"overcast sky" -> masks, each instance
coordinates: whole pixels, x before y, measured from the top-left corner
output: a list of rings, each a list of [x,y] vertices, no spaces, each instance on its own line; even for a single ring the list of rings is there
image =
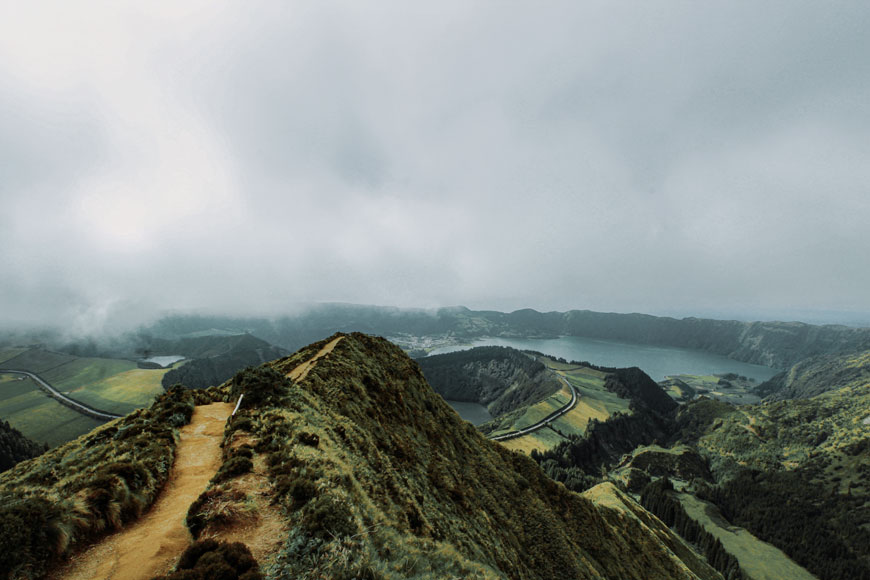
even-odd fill
[[[870,2],[849,2],[509,2],[216,2],[3,2],[0,21],[0,322],[54,321],[97,328],[109,317],[134,322],[163,311],[281,312],[299,302],[330,301],[421,307],[456,305],[504,310],[581,308],[690,315],[870,310]]]

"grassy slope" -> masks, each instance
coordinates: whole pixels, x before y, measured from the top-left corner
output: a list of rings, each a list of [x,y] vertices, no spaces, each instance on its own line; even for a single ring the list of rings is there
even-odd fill
[[[501,444],[510,449],[529,453],[534,449],[541,451],[555,447],[559,443],[566,440],[562,435],[584,434],[589,421],[594,418],[603,421],[618,411],[628,413],[629,402],[604,388],[604,380],[606,373],[590,368],[564,364],[545,357],[538,357],[547,367],[565,377],[577,390],[580,398],[575,408],[552,423],[552,428],[544,428],[526,436],[505,441]],[[527,408],[524,414],[517,417],[509,417],[495,434],[523,428],[545,417],[553,411],[565,405],[571,399],[567,388],[563,388],[557,393],[546,400]]]
[[[86,404],[112,413],[125,414],[150,404],[163,390],[161,382],[168,369],[138,369],[136,363],[128,360],[96,358],[80,358],[38,349],[14,349],[0,353],[0,360],[4,359],[3,366],[37,373],[57,389]],[[6,419],[28,437],[53,446],[78,437],[101,423],[78,413],[47,397],[29,379],[17,384],[3,383],[0,387],[0,418]]]
[[[789,556],[818,575],[842,578],[858,572],[844,570],[858,560],[870,571],[870,561],[866,541],[867,523],[870,519],[870,454],[868,450],[867,426],[862,423],[870,408],[870,385],[857,383],[807,399],[791,400],[741,407],[714,419],[697,444],[720,484],[711,497],[725,510],[734,511],[728,518],[785,551]],[[820,565],[812,549],[825,550],[830,560]],[[840,556],[836,550],[846,550]]]
[[[594,500],[582,498],[548,479],[531,460],[488,440],[462,420],[426,384],[417,366],[388,341],[354,334],[343,339],[331,354],[323,358],[278,408],[246,409],[233,425],[249,431],[258,454],[263,454],[278,488],[291,530],[279,557],[272,565],[272,573],[302,578],[366,576],[380,578],[553,578],[557,577],[668,578],[692,577],[683,563],[673,558],[673,537],[642,510],[643,518],[629,520]],[[318,351],[324,341],[273,364],[285,374]],[[687,557],[704,577],[715,577],[702,564]],[[652,535],[643,526],[657,528]]]
[[[60,404],[43,393],[30,378],[20,379],[20,375],[0,375],[0,416],[30,439],[53,447],[71,440],[102,424],[104,422],[87,417]]]
[[[105,424],[90,433],[31,460],[21,462],[0,476],[0,570],[5,578],[41,578],[51,564],[75,548],[85,546],[140,516],[154,500],[166,479],[173,458],[178,428],[187,423],[193,411],[194,393],[179,390],[162,395],[151,407]]]
[[[741,568],[754,580],[778,580],[784,578],[791,580],[817,580],[814,576],[788,558],[782,551],[771,545],[758,539],[745,529],[731,525],[723,518],[716,507],[687,493],[681,493],[676,495],[688,515],[700,524],[721,542],[726,551],[738,559]]]

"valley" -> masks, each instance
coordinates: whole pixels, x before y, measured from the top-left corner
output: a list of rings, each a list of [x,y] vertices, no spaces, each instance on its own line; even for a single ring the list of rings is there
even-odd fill
[[[4,349],[0,355],[0,416],[31,439],[54,446],[68,441],[88,432],[108,419],[150,404],[158,394],[163,393],[162,380],[168,369],[140,369],[134,361],[102,358],[82,358],[37,348]],[[55,388],[58,398],[66,398],[65,404],[49,397],[46,392]]]
[[[870,555],[861,546],[870,544],[866,421],[870,418],[870,359],[864,351],[810,356],[784,371],[750,365],[705,352],[567,337],[477,339],[498,344],[416,358],[423,375],[413,379],[415,364],[387,342],[362,335],[336,335],[289,355],[250,334],[218,333],[176,338],[148,338],[150,356],[186,356],[169,368],[142,368],[131,360],[78,356],[39,347],[0,349],[0,415],[32,439],[58,446],[81,435],[93,442],[115,424],[146,415],[150,401],[192,396],[195,405],[229,401],[277,368],[284,372],[292,397],[271,394],[245,401],[233,445],[223,452],[222,462],[235,466],[251,458],[250,479],[208,484],[208,503],[187,515],[195,538],[203,524],[210,537],[221,536],[224,517],[246,529],[253,524],[243,500],[255,488],[291,512],[301,510],[318,542],[330,543],[311,518],[344,497],[331,495],[311,513],[305,506],[347,476],[349,465],[365,464],[378,473],[389,455],[398,474],[428,463],[427,484],[415,484],[412,496],[398,491],[409,483],[389,472],[358,481],[367,495],[341,488],[370,507],[341,514],[367,527],[406,521],[412,535],[460,533],[454,525],[433,524],[449,503],[462,512],[480,498],[471,490],[482,484],[461,465],[486,439],[499,450],[530,457],[543,474],[572,492],[582,493],[596,505],[644,521],[646,511],[630,502],[641,502],[685,537],[674,553],[699,553],[718,573],[693,562],[690,577],[767,579],[793,567],[790,577],[829,580],[864,578],[870,573]],[[426,544],[411,543],[413,558],[429,558],[426,570],[461,570],[471,577],[489,578],[487,570],[521,565],[522,555],[505,555],[483,560],[465,531],[461,542],[476,549],[435,563]],[[51,377],[66,396],[96,408],[129,417],[103,424],[45,397],[31,377],[13,374],[17,365],[29,366],[38,377]],[[260,545],[245,536],[270,575],[279,569],[308,576],[296,559],[316,548],[309,537],[306,549]],[[618,361],[641,351],[661,369],[671,371],[683,363],[690,372],[650,375],[641,368],[620,368],[587,362],[596,351],[604,361]],[[390,560],[407,573],[409,564],[384,555],[382,543],[351,542],[359,558],[387,578]],[[480,419],[474,430],[445,405],[396,388],[407,381],[435,392],[456,406],[467,405]],[[439,425],[461,430],[462,451],[441,448],[439,428],[419,422],[433,412]],[[166,398],[167,377],[177,377],[201,388]],[[284,529],[289,525],[262,502],[256,505],[270,513],[270,529]],[[406,507],[382,503],[385,488],[399,494]],[[516,351],[507,344],[553,348],[556,352]],[[431,483],[437,491],[431,500],[411,500]],[[271,409],[264,418],[244,411],[248,405]],[[429,445],[446,455],[432,466]],[[276,353],[273,363],[241,370]],[[475,522],[473,538],[492,523]],[[296,441],[293,452],[282,446],[284,436]],[[513,507],[491,507],[508,518]],[[521,534],[506,518],[498,524]],[[635,532],[662,536],[662,528]],[[570,350],[593,343],[598,350]],[[360,445],[374,448],[362,458]],[[396,410],[412,403],[415,412]]]
[[[863,578],[870,575],[869,556],[862,543],[870,544],[870,494],[864,481],[870,474],[866,422],[870,407],[870,379],[867,354],[828,355],[800,363],[764,384],[735,374],[677,375],[657,384],[637,369],[593,368],[527,351],[526,355],[583,390],[577,408],[563,415],[576,420],[568,426],[558,418],[551,427],[501,442],[505,447],[530,454],[550,476],[579,493],[603,481],[613,481],[639,498],[648,485],[667,477],[681,493],[671,492],[669,501],[681,503],[686,514],[672,524],[698,540],[703,536],[708,555],[733,572],[740,567],[745,578]],[[567,393],[560,391],[498,416],[478,428],[496,434],[520,428],[566,403]],[[493,368],[486,355],[494,346],[432,356],[433,361],[455,357],[457,362],[476,359],[476,369]],[[469,366],[455,364],[455,382],[464,384]],[[581,416],[582,404],[597,406],[601,414],[595,417]],[[759,403],[762,393],[779,393],[781,400],[771,397]],[[507,389],[520,389],[519,384],[505,380]],[[491,374],[491,379],[508,378],[502,371]],[[816,537],[810,548],[802,538]]]
[[[277,542],[259,544],[257,535],[242,536],[260,549],[256,557],[228,560],[271,577],[320,578],[513,578],[547,579],[567,575],[573,578],[716,579],[717,574],[687,545],[614,485],[606,484],[579,496],[548,479],[531,459],[488,440],[457,417],[426,384],[416,364],[389,342],[360,334],[333,336],[260,368],[244,370],[222,386],[196,391],[173,388],[150,407],[109,423],[80,439],[25,462],[0,476],[0,522],[51,522],[44,525],[0,526],[0,548],[0,564],[15,578],[54,572],[69,553],[76,562],[113,529],[137,530],[151,503],[159,511],[161,487],[173,498],[173,467],[184,457],[186,443],[177,439],[189,423],[195,431],[200,412],[217,402],[229,403],[245,393],[240,412],[225,426],[222,461],[204,492],[188,507],[186,524],[196,541],[179,559],[179,570],[166,578],[188,578],[200,554],[252,553],[204,538],[240,538],[233,532],[262,518],[276,518]],[[149,535],[140,539],[142,558],[147,559],[146,543],[160,541]],[[148,578],[150,570],[139,566],[136,577]],[[76,472],[64,472],[66,465],[77,465]],[[247,495],[256,488],[267,497]]]

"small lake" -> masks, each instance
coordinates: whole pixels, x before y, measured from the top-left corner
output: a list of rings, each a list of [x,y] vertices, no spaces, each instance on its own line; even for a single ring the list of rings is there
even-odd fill
[[[639,367],[657,382],[663,380],[666,376],[680,374],[704,375],[733,373],[755,379],[759,384],[777,374],[780,370],[733,360],[724,356],[696,350],[673,347],[642,345],[579,337],[561,337],[554,339],[489,338],[475,340],[471,345],[443,347],[433,350],[430,355],[447,353],[479,346],[507,346],[522,350],[533,350],[571,361],[585,361],[596,365],[610,367]]]
[[[176,355],[167,355],[163,356],[156,356],[141,360],[142,362],[155,363],[165,368],[185,358],[184,356]]]
[[[488,411],[484,406],[477,403],[453,401],[449,400],[445,400],[462,418],[476,426],[490,420],[492,417]]]

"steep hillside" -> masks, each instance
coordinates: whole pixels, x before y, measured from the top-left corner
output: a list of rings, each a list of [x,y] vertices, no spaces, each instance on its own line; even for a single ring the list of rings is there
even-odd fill
[[[517,350],[504,347],[478,347],[473,349],[417,359],[425,377],[434,390],[448,400],[480,403],[486,407],[493,416],[498,416],[539,401],[558,391],[562,387],[555,374],[548,371],[544,364]]]
[[[662,476],[674,479],[680,493],[671,492],[672,497],[654,501],[658,513],[692,541],[712,542],[711,538],[722,537],[722,551],[716,548],[719,570],[734,572],[729,555],[741,558],[740,568],[765,578],[768,571],[757,560],[757,553],[779,554],[772,562],[788,557],[822,580],[870,579],[870,472],[870,384],[863,372],[866,355],[826,358],[822,367],[812,367],[818,374],[806,373],[827,389],[822,394],[806,398],[739,406],[703,397],[670,410],[634,404],[634,413],[613,415],[607,421],[591,423],[584,436],[574,437],[545,452],[531,454],[551,477],[580,492],[607,478],[638,494]],[[646,381],[639,375],[623,388],[644,393]],[[675,516],[679,502],[689,507],[695,516]],[[731,530],[732,526],[741,526],[739,541]],[[707,517],[715,509],[716,517]]]
[[[251,543],[266,578],[530,578],[720,578],[691,549],[625,494],[606,484],[581,497],[546,477],[530,458],[489,441],[457,417],[425,381],[419,367],[397,347],[384,340],[355,334],[332,337],[264,367],[240,372],[230,383],[204,391],[171,391],[150,409],[111,423],[83,439],[51,452],[50,457],[24,462],[0,477],[0,546],[6,546],[2,568],[13,578],[25,577],[73,546],[82,546],[100,537],[101,531],[136,519],[153,500],[172,463],[176,429],[190,420],[193,401],[231,400],[244,393],[241,409],[225,428],[223,462],[208,489],[191,507],[186,522],[196,535]],[[203,577],[181,572],[172,578]]]
[[[165,390],[176,384],[182,384],[187,388],[196,389],[219,385],[229,379],[239,370],[249,366],[256,366],[287,354],[285,350],[274,346],[249,334],[242,334],[230,336],[209,336],[193,338],[186,338],[175,341],[154,341],[152,345],[158,353],[182,355],[193,359],[180,366],[169,371],[164,375],[162,383]]]
[[[687,564],[703,576],[715,576],[694,559],[678,560],[666,543],[676,540],[651,518],[646,522],[664,536],[644,532],[642,526],[611,515],[608,508],[571,493],[548,479],[529,459],[486,440],[451,411],[426,383],[418,366],[388,341],[354,333],[340,341],[289,392],[279,405],[247,411],[238,421],[247,428],[256,450],[265,454],[272,478],[284,491],[279,502],[293,522],[283,549],[267,573],[305,578],[338,577],[342,566],[351,566],[341,577],[402,578],[406,577],[551,578],[563,577],[668,578],[691,577]],[[286,375],[326,343],[318,343],[272,366]]]
[[[46,448],[28,439],[19,431],[10,426],[7,422],[0,420],[0,472],[6,471],[21,461],[39,456]]]
[[[789,400],[719,412],[696,439],[699,452],[706,457],[719,485],[699,490],[700,496],[717,504],[728,519],[779,547],[799,563],[821,578],[870,578],[870,488],[867,483],[870,476],[870,438],[867,420],[870,415],[870,383],[860,382],[807,399]],[[682,413],[681,421],[695,413],[695,406],[688,406]]]
[[[149,508],[165,483],[174,458],[178,429],[190,421],[194,408],[194,395],[189,391],[177,389],[160,396],[149,409],[143,409],[99,427],[74,441],[49,451],[34,459],[23,461],[0,476],[0,578],[42,578],[48,569],[70,553],[135,520]]]
[[[756,390],[759,395],[773,401],[792,399],[809,398],[828,391],[851,385],[870,384],[870,350],[846,355],[828,355],[813,357],[799,362],[786,371],[761,384]]]

